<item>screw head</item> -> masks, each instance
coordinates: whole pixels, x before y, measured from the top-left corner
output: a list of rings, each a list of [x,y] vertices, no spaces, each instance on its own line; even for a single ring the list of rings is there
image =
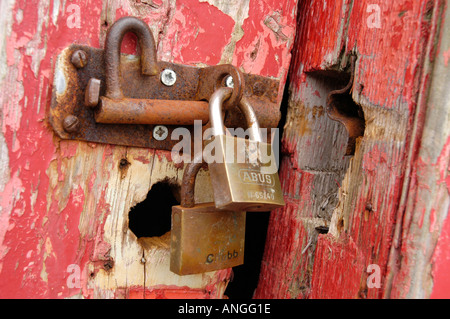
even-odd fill
[[[77,68],[82,68],[87,65],[87,61],[88,61],[86,52],[82,50],[77,50],[72,54],[71,59],[71,63]]]
[[[73,133],[78,131],[80,126],[80,122],[78,118],[76,116],[72,115],[69,115],[65,117],[63,121],[63,127],[65,131],[69,133]]]
[[[154,127],[153,132],[153,138],[159,141],[162,141],[166,139],[168,135],[168,130],[166,126],[160,125],[158,125]]]
[[[230,75],[228,75],[225,79],[225,83],[226,87],[230,88],[234,88],[234,84],[233,77]]]
[[[177,77],[176,73],[172,70],[170,69],[166,69],[161,72],[161,76],[160,78],[162,83],[167,86],[172,86],[176,83]]]
[[[258,81],[254,83],[253,88],[253,94],[257,96],[262,96],[264,94],[265,88],[263,83],[259,81]]]

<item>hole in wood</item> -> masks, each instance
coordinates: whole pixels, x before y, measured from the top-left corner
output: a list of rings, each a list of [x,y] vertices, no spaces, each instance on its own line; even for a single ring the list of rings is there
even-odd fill
[[[179,205],[178,195],[179,191],[178,185],[166,180],[155,184],[154,184],[147,195],[146,199],[132,208],[129,213],[129,228],[138,238],[145,237],[160,237],[170,231],[171,227],[171,216],[172,206]]]

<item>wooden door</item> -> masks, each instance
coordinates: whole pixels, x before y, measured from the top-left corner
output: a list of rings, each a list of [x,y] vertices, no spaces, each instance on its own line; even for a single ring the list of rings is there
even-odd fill
[[[450,297],[448,269],[449,261],[449,130],[449,69],[450,9],[447,1],[392,1],[372,0],[349,1],[299,0],[296,37],[288,87],[288,108],[282,143],[282,156],[280,172],[287,204],[285,208],[272,212],[259,284],[255,296],[259,298],[444,298]],[[356,149],[352,155],[345,156],[349,134],[341,123],[331,120],[327,115],[327,98],[331,91],[344,88],[349,81],[351,58],[356,57],[353,83],[349,92],[354,108],[360,108],[365,125],[364,135],[356,139]]]
[[[231,269],[197,275],[177,276],[169,271],[169,253],[167,235],[140,241],[129,227],[129,211],[149,196],[155,224],[161,216],[156,213],[171,204],[170,188],[178,186],[184,169],[172,162],[168,151],[64,140],[57,137],[48,122],[55,63],[60,52],[73,43],[103,48],[107,29],[120,17],[129,15],[141,18],[150,26],[156,41],[158,60],[196,66],[231,63],[247,73],[278,79],[281,83],[279,93],[283,92],[290,61],[290,51],[294,40],[297,3],[291,0],[273,1],[236,0],[230,1],[202,0],[108,0],[101,1],[20,0],[8,0],[0,2],[0,93],[1,117],[0,154],[0,296],[4,298],[222,298],[231,276]],[[196,193],[198,201],[212,200],[208,172],[200,171]],[[122,46],[122,53],[136,54],[136,40],[127,35]],[[159,202],[166,206],[154,208]]]

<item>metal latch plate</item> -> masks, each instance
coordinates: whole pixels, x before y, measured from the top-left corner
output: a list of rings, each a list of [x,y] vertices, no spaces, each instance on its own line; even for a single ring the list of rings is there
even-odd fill
[[[159,76],[143,76],[140,71],[140,57],[131,55],[121,55],[120,68],[122,91],[126,97],[137,99],[170,100],[179,101],[173,111],[174,118],[173,125],[165,125],[168,130],[168,137],[162,140],[153,137],[153,129],[159,123],[147,124],[102,124],[95,121],[95,108],[90,107],[85,104],[85,95],[89,80],[93,78],[100,80],[100,96],[105,95],[105,71],[104,50],[75,44],[61,51],[56,63],[52,99],[49,117],[49,121],[54,130],[60,138],[80,140],[91,142],[169,150],[179,141],[170,139],[172,131],[178,127],[184,127],[193,132],[193,125],[181,126],[176,124],[177,118],[189,112],[189,104],[182,101],[192,101],[198,98],[197,92],[200,81],[209,81],[201,77],[202,68],[158,61],[158,70],[172,69],[177,75],[176,85],[167,86],[162,83]],[[280,117],[278,92],[280,84],[278,80],[255,75],[244,74],[245,86],[244,94],[253,107],[262,128],[270,128],[277,127]],[[226,116],[225,123],[226,127],[240,127],[245,128],[245,118],[236,106]],[[76,66],[72,61],[72,55],[81,49],[85,54],[85,59],[81,65]],[[68,116],[74,123],[67,123]]]

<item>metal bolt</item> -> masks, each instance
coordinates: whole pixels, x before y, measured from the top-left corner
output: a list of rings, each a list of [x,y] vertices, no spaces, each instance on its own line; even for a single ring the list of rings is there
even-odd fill
[[[74,52],[71,57],[71,63],[77,68],[83,68],[87,63],[87,54],[85,51],[81,50],[78,50]]]
[[[161,72],[161,81],[164,85],[169,86],[173,86],[176,82],[177,77],[176,73],[172,70],[170,69],[166,69]]]
[[[80,122],[78,118],[76,116],[72,115],[69,115],[64,118],[63,123],[64,130],[69,133],[73,133],[78,131],[80,126]]]
[[[153,132],[153,136],[155,140],[161,141],[166,139],[168,135],[168,130],[166,126],[160,125],[158,125],[154,127]]]
[[[234,84],[233,77],[230,75],[226,77],[225,82],[226,87],[230,88],[234,88]]]
[[[258,81],[254,83],[253,88],[253,94],[257,96],[262,96],[264,94],[265,90],[264,84],[262,82]]]
[[[85,93],[85,105],[90,107],[94,107],[98,105],[100,97],[100,90],[101,82],[100,80],[95,78],[91,78],[88,83]]]

